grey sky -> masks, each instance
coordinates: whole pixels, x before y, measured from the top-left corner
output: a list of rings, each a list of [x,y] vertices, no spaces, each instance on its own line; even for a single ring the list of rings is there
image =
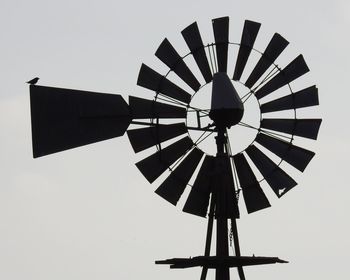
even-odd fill
[[[187,52],[180,31],[194,21],[198,22],[205,42],[212,42],[211,18],[230,15],[231,41],[239,42],[244,18],[263,23],[257,41],[257,47],[262,50],[273,33],[277,31],[291,43],[279,64],[283,65],[302,52],[311,71],[300,83],[305,86],[317,84],[321,103],[317,113],[324,119],[318,141],[310,144],[317,155],[302,176],[298,175],[298,186],[281,200],[273,199],[271,208],[252,215],[243,215],[238,224],[243,254],[274,256],[289,260],[289,264],[246,268],[247,279],[347,279],[350,244],[348,166],[350,133],[348,123],[349,119],[348,68],[350,61],[349,51],[350,3],[346,0],[326,1],[306,0],[284,1],[273,0],[259,1],[162,1],[158,0],[142,1],[3,1],[0,10],[0,64],[2,83],[0,98],[0,166],[2,171],[0,191],[0,279],[12,280],[105,279],[199,279],[200,269],[174,271],[162,266],[154,266],[154,260],[172,257],[186,257],[202,254],[204,247],[206,220],[183,213],[153,194],[156,185],[150,185],[133,164],[142,157],[135,155],[125,136],[35,160],[32,159],[28,86],[24,82],[36,76],[41,78],[39,84],[121,94],[126,98],[128,94],[152,98],[152,93],[136,86],[139,67],[144,62],[160,71],[166,69],[153,55],[160,42],[167,37],[182,54]],[[232,279],[237,279],[236,271],[232,270]]]

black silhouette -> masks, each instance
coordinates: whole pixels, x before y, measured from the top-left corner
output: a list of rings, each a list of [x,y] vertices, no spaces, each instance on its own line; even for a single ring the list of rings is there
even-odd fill
[[[31,80],[26,82],[27,83],[31,85],[34,85],[38,82],[39,78],[40,77],[36,77]]]
[[[245,279],[243,266],[287,262],[275,257],[241,256],[236,221],[240,216],[238,205],[239,193],[242,192],[247,212],[251,213],[270,207],[270,203],[260,185],[261,181],[257,179],[257,169],[279,199],[298,184],[280,165],[284,160],[293,168],[303,171],[314,156],[313,152],[293,144],[295,136],[316,139],[322,119],[304,119],[297,116],[297,109],[318,105],[318,92],[315,85],[296,92],[291,91],[285,96],[265,101],[265,97],[285,86],[309,71],[303,57],[299,56],[282,69],[276,65],[275,61],[289,43],[276,32],[263,52],[255,51],[254,46],[261,24],[246,19],[240,44],[229,43],[229,17],[213,19],[214,43],[204,46],[197,23],[193,23],[181,32],[184,38],[205,82],[213,84],[211,108],[196,108],[191,105],[192,94],[181,88],[166,77],[173,72],[179,77],[197,94],[203,85],[185,62],[184,57],[180,55],[166,38],[156,51],[156,56],[171,69],[164,76],[142,63],[137,82],[138,85],[155,92],[155,98],[151,100],[130,96],[128,105],[120,95],[115,95],[41,86],[30,87],[32,123],[33,155],[38,157],[123,135],[126,130],[134,151],[138,153],[155,146],[158,150],[135,164],[151,184],[167,170],[172,171],[154,192],[175,206],[191,182],[191,189],[183,207],[184,212],[208,218],[208,224],[204,255],[190,258],[178,258],[156,261],[157,264],[170,264],[170,268],[202,267],[201,280],[206,279],[208,269],[216,269],[216,280],[229,280],[229,267],[236,267],[241,280]],[[256,130],[256,137],[253,143],[247,143],[247,149],[237,154],[232,154],[227,131],[231,127],[237,125]],[[261,121],[259,128],[241,122],[246,99],[254,97],[259,101]],[[192,139],[186,133],[190,130],[202,131],[204,135],[215,133],[217,155],[207,155],[197,145],[201,139]],[[246,85],[248,94],[239,95],[228,75],[228,50],[235,45],[239,47],[232,79]],[[240,80],[252,50],[262,55],[245,81]],[[276,116],[281,110],[288,110],[294,113],[294,118],[270,118],[266,113],[274,112]],[[214,221],[216,219],[216,254],[210,257],[210,251]],[[185,117],[191,113],[197,114],[197,126],[189,126]],[[234,246],[235,256],[229,256],[228,223],[231,227],[230,233]],[[210,116],[210,125],[203,126],[200,119],[204,116]],[[265,149],[281,159],[275,163]],[[128,130],[130,124],[143,127]],[[34,78],[29,84],[36,84]]]

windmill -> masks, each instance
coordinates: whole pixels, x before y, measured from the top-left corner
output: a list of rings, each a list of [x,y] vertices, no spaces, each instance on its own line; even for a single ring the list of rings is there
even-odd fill
[[[260,184],[265,180],[279,199],[298,184],[282,167],[281,163],[286,162],[289,167],[303,172],[315,154],[311,151],[294,144],[297,137],[316,140],[322,119],[300,118],[299,109],[319,105],[317,86],[310,86],[294,92],[291,86],[292,82],[309,71],[302,54],[298,56],[282,69],[275,62],[289,42],[276,32],[263,51],[255,50],[254,45],[261,23],[245,20],[240,43],[230,43],[229,38],[229,17],[212,19],[215,42],[204,45],[197,23],[191,24],[181,32],[190,52],[182,57],[166,38],[154,54],[170,69],[164,76],[145,64],[140,67],[137,84],[153,92],[155,97],[151,100],[129,95],[128,103],[119,95],[35,85],[30,85],[33,154],[35,158],[120,136],[126,132],[134,151],[141,154],[155,147],[155,152],[142,158],[136,165],[139,170],[150,183],[163,179],[155,193],[172,204],[177,206],[179,199],[185,199],[183,211],[201,217],[208,217],[208,222],[204,255],[190,258],[174,258],[156,261],[156,264],[169,264],[171,268],[202,267],[201,280],[206,279],[208,269],[215,269],[217,280],[230,280],[230,267],[236,267],[241,280],[245,279],[243,266],[286,262],[276,257],[241,256],[236,221],[240,217],[239,200],[241,191],[248,214],[270,207],[270,203]],[[243,150],[233,154],[228,131],[236,126],[255,131],[254,140],[246,144]],[[254,99],[259,106],[259,125],[254,126],[244,121],[248,100]],[[200,97],[203,89],[212,86],[210,107],[200,108],[193,104],[194,96]],[[215,144],[216,154],[210,154],[201,148],[201,143],[209,139]],[[252,52],[260,57],[243,80]],[[229,52],[230,48],[236,48],[234,68],[229,70]],[[210,254],[214,223],[216,227],[216,255]],[[229,225],[235,251],[234,257],[229,255]],[[196,76],[187,62],[187,58],[192,58],[200,76]],[[173,74],[185,84],[187,90],[170,79]],[[182,198],[186,187],[190,188],[188,198]],[[194,138],[190,131],[199,132],[201,136]],[[282,112],[289,112],[289,118],[284,118]],[[282,96],[272,97],[283,90]],[[190,123],[190,116],[194,118],[195,122]]]

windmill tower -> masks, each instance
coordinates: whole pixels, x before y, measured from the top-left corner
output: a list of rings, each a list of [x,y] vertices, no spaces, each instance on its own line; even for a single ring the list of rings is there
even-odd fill
[[[174,258],[156,261],[157,264],[169,264],[171,268],[202,267],[201,280],[206,279],[208,269],[215,269],[217,280],[230,280],[230,267],[236,267],[241,280],[245,279],[243,266],[286,262],[276,257],[241,256],[236,221],[240,216],[238,201],[241,191],[247,211],[251,213],[270,207],[270,203],[260,184],[265,180],[279,199],[298,184],[281,166],[281,162],[287,162],[289,166],[303,172],[315,154],[295,144],[296,137],[316,139],[322,119],[301,118],[298,109],[318,105],[318,93],[315,85],[294,92],[291,86],[292,82],[309,71],[302,54],[298,56],[285,67],[280,68],[275,61],[288,45],[288,41],[275,32],[263,52],[253,49],[261,24],[246,19],[239,44],[229,41],[229,17],[212,19],[215,42],[204,45],[196,22],[185,28],[181,33],[189,49],[189,54],[180,55],[166,38],[154,54],[170,69],[164,76],[143,63],[136,84],[154,92],[154,99],[147,99],[131,96],[128,103],[119,95],[33,85],[30,86],[33,150],[34,158],[124,135],[126,131],[134,151],[139,154],[155,146],[156,151],[137,162],[136,166],[151,184],[168,171],[168,175],[154,192],[175,206],[182,197],[185,189],[189,186],[190,190],[182,211],[202,217],[209,217],[204,254],[193,258]],[[255,139],[237,153],[232,152],[230,141],[230,130],[237,127],[255,131]],[[259,106],[259,125],[255,126],[244,121],[249,100],[255,100]],[[210,107],[200,108],[193,104],[194,97],[200,97],[204,88],[211,86]],[[212,155],[202,149],[203,141],[215,142],[216,152]],[[234,69],[228,69],[229,48],[236,48]],[[243,79],[252,52],[260,57]],[[214,223],[216,227],[216,246],[215,255],[210,254]],[[235,251],[235,256],[229,256],[229,224]],[[187,62],[191,56],[201,76],[197,77]],[[186,86],[187,90],[173,82],[170,75],[176,75]],[[285,93],[275,99],[271,98],[283,89]],[[288,111],[290,117],[278,116],[282,111]],[[200,136],[194,138],[190,131],[200,132]],[[190,116],[196,121],[189,123]]]

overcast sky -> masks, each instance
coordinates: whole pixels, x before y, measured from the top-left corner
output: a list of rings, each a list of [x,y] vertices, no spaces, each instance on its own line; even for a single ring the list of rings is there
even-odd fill
[[[282,67],[301,52],[304,56],[311,71],[300,82],[305,86],[318,85],[321,106],[313,114],[323,118],[318,142],[306,142],[317,153],[306,171],[298,177],[298,186],[280,200],[273,199],[271,208],[251,215],[243,214],[238,222],[242,254],[249,255],[277,256],[291,262],[286,264],[245,268],[247,279],[348,279],[350,190],[348,184],[350,151],[348,74],[350,61],[349,49],[350,4],[347,0],[243,1],[153,0],[145,1],[14,1],[2,0],[0,12],[0,67],[1,71],[0,118],[1,137],[0,154],[1,179],[0,190],[0,279],[12,280],[141,279],[199,279],[200,269],[172,270],[165,266],[154,266],[154,260],[175,257],[199,256],[204,250],[206,220],[183,213],[154,194],[157,185],[150,185],[133,164],[143,157],[135,155],[126,136],[37,159],[32,159],[29,101],[29,88],[24,82],[36,76],[40,77],[39,84],[121,94],[126,98],[130,94],[151,99],[152,93],[136,86],[138,72],[142,61],[164,73],[165,69],[153,55],[160,42],[166,37],[174,44],[181,54],[187,53],[180,31],[194,21],[198,22],[205,42],[212,42],[211,18],[230,16],[230,39],[237,43],[240,39],[244,18],[263,23],[256,44],[262,51],[273,33],[278,32],[291,43],[280,62]],[[231,269],[232,279],[237,279],[237,272]]]

